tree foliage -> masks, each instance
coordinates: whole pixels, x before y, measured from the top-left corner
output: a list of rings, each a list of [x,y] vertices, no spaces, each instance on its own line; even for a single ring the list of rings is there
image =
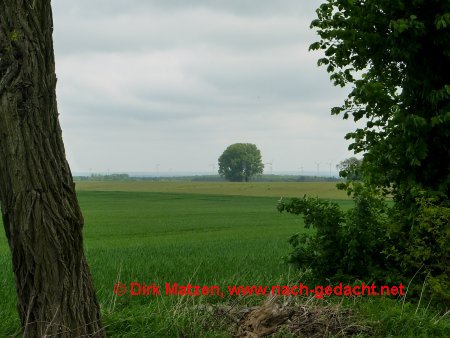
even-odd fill
[[[328,0],[317,9],[318,18],[311,23],[311,27],[316,29],[321,39],[310,46],[310,50],[322,50],[325,55],[318,60],[318,65],[325,66],[334,85],[353,88],[342,106],[332,108],[332,113],[361,122],[365,125],[345,135],[351,141],[350,150],[364,155],[359,168],[364,183],[352,182],[352,165],[345,166],[344,172],[349,181],[340,185],[355,198],[355,207],[344,214],[336,211],[332,205],[307,199],[284,202],[278,209],[304,215],[306,225],[313,225],[318,231],[313,240],[298,237],[291,240],[295,250],[290,258],[301,265],[307,257],[321,278],[329,278],[340,273],[357,276],[382,276],[389,268],[396,278],[414,282],[410,289],[427,284],[438,300],[450,301],[450,238],[449,216],[450,156],[448,147],[450,140],[450,0]],[[321,257],[327,257],[341,270],[327,271],[322,269]],[[393,197],[394,206],[386,210],[379,198],[389,195]],[[333,255],[342,257],[342,261],[334,262]],[[364,259],[364,266],[359,265],[360,259]],[[361,257],[352,253],[360,251]]]
[[[362,178],[362,170],[361,166],[362,164],[362,160],[355,157],[351,157],[349,158],[344,160],[339,163],[336,167],[339,171],[339,175],[344,178],[354,181],[363,179]]]
[[[236,182],[249,181],[250,178],[258,174],[262,174],[263,172],[264,166],[262,162],[260,150],[254,144],[246,143],[235,143],[228,147],[219,158],[219,174],[231,181]]]
[[[411,183],[427,190],[433,190],[447,197],[449,192],[449,169],[450,159],[448,147],[450,143],[450,64],[450,2],[446,0],[328,0],[317,9],[318,18],[312,22],[311,27],[316,28],[321,39],[310,46],[312,50],[323,50],[326,55],[318,60],[318,65],[325,65],[334,84],[339,86],[352,85],[353,88],[342,106],[333,108],[331,113],[348,118],[351,114],[355,122],[365,118],[365,126],[347,134],[346,138],[354,140],[350,147],[357,153],[364,153],[364,159],[367,169],[365,173],[370,183],[393,190],[397,199],[411,198]]]

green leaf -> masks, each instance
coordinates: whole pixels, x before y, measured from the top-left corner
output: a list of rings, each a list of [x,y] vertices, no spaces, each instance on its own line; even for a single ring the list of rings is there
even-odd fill
[[[309,46],[309,50],[311,51],[312,50],[317,50],[320,48],[321,44],[318,42],[316,42],[314,43]]]

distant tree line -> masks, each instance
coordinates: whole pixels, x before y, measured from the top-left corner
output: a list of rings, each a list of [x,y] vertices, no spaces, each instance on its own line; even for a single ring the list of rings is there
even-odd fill
[[[89,176],[74,176],[75,181],[128,181],[134,179],[131,177],[127,174],[107,174],[109,175],[101,174],[92,174]]]
[[[225,178],[218,175],[204,175],[186,176],[160,177],[138,176],[131,176],[128,174],[112,174],[108,175],[100,174],[93,174],[89,176],[74,176],[74,181],[154,181],[158,182],[171,181],[181,181],[204,182],[223,182],[227,181]],[[341,178],[331,177],[296,175],[259,175],[253,179],[253,182],[338,182],[342,180]]]

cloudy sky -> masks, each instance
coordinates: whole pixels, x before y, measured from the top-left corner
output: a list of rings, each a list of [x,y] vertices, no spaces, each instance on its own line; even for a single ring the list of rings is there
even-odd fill
[[[53,1],[55,57],[58,80],[57,92],[60,115],[67,155],[73,172],[211,172],[217,168],[217,159],[228,145],[239,142],[254,143],[261,150],[265,164],[271,162],[273,172],[290,171],[315,171],[319,162],[321,171],[326,172],[339,161],[351,155],[347,150],[348,142],[344,140],[345,133],[355,128],[352,123],[330,115],[330,107],[341,104],[348,90],[333,87],[324,68],[316,67],[318,53],[308,51],[308,46],[317,39],[315,33],[309,29],[309,24],[315,17],[315,9],[322,1],[313,0],[78,0],[74,1]]]

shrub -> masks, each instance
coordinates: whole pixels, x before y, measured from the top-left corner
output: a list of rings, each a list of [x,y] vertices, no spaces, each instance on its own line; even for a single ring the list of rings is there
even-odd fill
[[[367,278],[372,279],[386,277],[387,267],[386,258],[383,252],[387,242],[387,207],[382,197],[362,184],[354,184],[353,193],[353,199],[356,206],[346,212],[342,211],[339,205],[334,202],[305,196],[301,199],[297,198],[280,201],[277,208],[281,212],[285,211],[297,215],[303,215],[305,228],[313,228],[317,231],[313,234],[297,234],[288,239],[294,249],[287,258],[288,262],[292,263],[299,267],[305,268],[310,267],[316,276],[323,279],[335,277]]]
[[[395,259],[403,275],[410,276],[417,274],[416,278],[418,282],[426,283],[429,287],[429,291],[444,302],[450,302],[450,207],[448,199],[431,196],[421,191],[416,199],[416,209],[406,213],[399,208],[393,208],[391,219],[395,221],[394,225],[390,230],[390,236],[395,239],[395,243],[385,251]]]
[[[449,305],[450,297],[450,208],[448,199],[427,194],[423,192],[418,193],[413,208],[407,209],[397,201],[392,208],[388,207],[382,194],[360,183],[353,182],[344,186],[351,194],[354,202],[354,207],[345,212],[334,202],[305,196],[301,199],[295,198],[280,201],[277,208],[281,212],[285,211],[297,215],[303,215],[305,227],[316,229],[314,234],[296,234],[289,239],[289,243],[293,246],[293,250],[287,258],[288,262],[302,268],[310,268],[315,277],[322,280],[329,279],[356,279],[378,281],[384,283],[410,283],[409,296],[415,297],[422,293],[424,284],[425,294],[432,295],[441,303]]]

